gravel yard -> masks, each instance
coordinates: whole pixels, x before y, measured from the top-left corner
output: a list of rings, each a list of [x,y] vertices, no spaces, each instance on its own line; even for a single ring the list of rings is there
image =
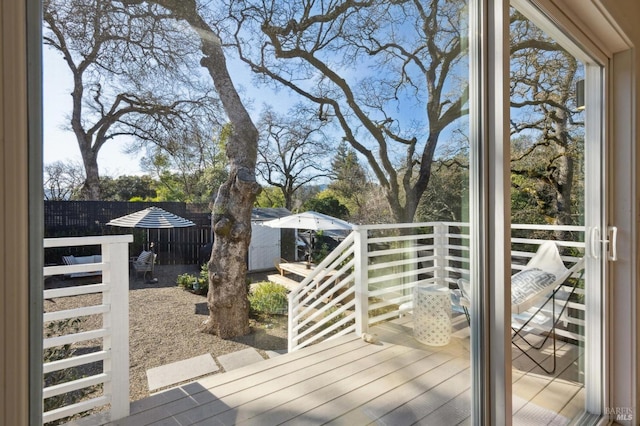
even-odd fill
[[[149,395],[146,373],[147,369],[209,353],[214,357],[252,347],[259,351],[287,349],[287,329],[286,316],[277,316],[251,319],[252,332],[248,335],[231,340],[224,340],[212,335],[205,334],[199,331],[200,324],[207,318],[206,298],[183,290],[176,285],[176,276],[186,272],[198,275],[197,265],[160,265],[155,268],[154,276],[158,279],[158,283],[146,283],[140,278],[130,277],[129,305],[130,382],[130,400],[138,400]],[[99,295],[85,295],[44,301],[44,307],[46,312],[72,308],[83,305],[99,303]],[[64,279],[54,279],[47,281],[46,288],[82,283],[98,282],[89,278]],[[102,316],[90,316],[82,324],[82,329],[91,329],[101,326]],[[77,348],[78,352],[87,352],[99,342],[86,342],[83,346]],[[261,281],[264,277],[260,275],[250,276],[253,282]]]

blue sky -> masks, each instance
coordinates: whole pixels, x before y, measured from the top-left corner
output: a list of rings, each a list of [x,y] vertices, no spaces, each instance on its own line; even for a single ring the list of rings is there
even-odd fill
[[[61,56],[44,45],[43,53],[43,126],[44,165],[58,161],[69,161],[82,162],[78,145],[74,135],[70,130],[63,130],[64,126],[69,126],[67,117],[72,107],[71,96],[72,86],[71,75]],[[122,144],[112,142],[104,146],[100,151],[98,161],[101,175],[117,176],[124,174],[142,174],[139,165],[139,157],[121,152]]]
[[[73,132],[63,129],[69,126],[68,116],[72,107],[72,101],[71,97],[72,85],[71,75],[61,56],[48,47],[43,45],[43,121],[44,165],[59,161],[67,162],[71,160],[81,164],[82,160],[78,145]],[[296,102],[287,90],[280,90],[276,95],[270,89],[262,87],[258,90],[250,90],[256,86],[251,84],[251,73],[247,66],[237,61],[229,60],[228,65],[232,67],[231,74],[235,80],[241,96],[245,101],[245,105],[249,106],[255,122],[263,108],[263,103],[268,101],[275,109],[282,113]],[[143,153],[134,155],[123,152],[127,141],[126,137],[106,143],[99,152],[98,163],[101,176],[139,175],[143,173],[139,166]]]
[[[73,161],[81,164],[81,157],[75,137],[70,130],[63,130],[68,124],[68,115],[71,110],[71,96],[72,84],[70,72],[59,54],[47,46],[43,46],[44,88],[44,165],[59,161]],[[247,66],[237,60],[229,59],[228,64],[231,69],[231,74],[234,79],[242,97],[256,122],[265,102],[270,103],[276,111],[283,114],[300,99],[288,90],[283,88],[276,93],[266,87],[253,84],[251,72]],[[129,140],[121,138],[108,142],[100,151],[98,161],[101,176],[113,176],[143,174],[139,164],[143,154],[130,154],[123,152]],[[413,119],[420,123],[419,127],[424,127],[424,111],[412,102],[400,102],[395,115],[404,121]],[[447,127],[442,136],[443,142],[439,144],[439,152],[447,151],[447,140],[452,138],[451,131],[456,125]],[[397,154],[400,158],[405,154],[403,146],[398,147],[391,143],[390,150],[400,150]],[[373,71],[366,67],[360,67],[360,74],[366,70]],[[361,158],[361,162],[366,168],[366,162]]]

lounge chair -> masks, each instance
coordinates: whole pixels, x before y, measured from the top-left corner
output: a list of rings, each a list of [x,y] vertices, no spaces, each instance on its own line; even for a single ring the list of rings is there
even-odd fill
[[[157,256],[158,255],[150,251],[142,251],[140,255],[136,259],[132,260],[132,265],[136,275],[136,278],[138,273],[143,273],[143,279],[146,279],[146,274],[150,273],[151,278],[153,275],[154,266]]]
[[[569,268],[564,265],[555,242],[548,241],[540,245],[536,253],[527,264],[524,269],[512,276],[511,281],[512,316],[514,320],[512,324],[512,344],[539,367],[548,374],[554,374],[556,367],[556,326],[563,316],[565,310],[584,272],[584,258],[580,259]],[[545,338],[539,344],[533,344],[528,341],[524,333],[532,323],[549,303],[551,301],[551,318]],[[518,342],[523,342],[528,346],[537,350],[541,349],[550,337],[553,339],[553,360],[551,369],[546,368],[522,347]],[[557,300],[561,290],[566,284],[569,288],[568,293],[564,293],[560,302],[561,309],[557,313]],[[579,277],[572,280],[572,284],[567,284],[569,279],[578,271],[582,271]]]
[[[556,243],[552,241],[546,241],[540,245],[537,251],[522,270],[511,277],[511,286],[512,344],[521,351],[528,358],[548,374],[554,374],[556,367],[556,326],[562,319],[565,310],[582,276],[585,258],[580,259],[569,268],[566,267],[560,256]],[[462,308],[470,324],[469,310],[471,303],[469,280],[459,279],[457,283],[459,289],[452,290],[452,303]],[[551,336],[553,340],[553,363],[551,369],[545,368],[540,361],[533,358],[523,346],[522,341],[529,347],[540,350]],[[527,340],[525,333],[529,330],[532,323],[539,323],[546,336],[540,343],[534,344]],[[569,285],[568,295],[565,291],[560,300],[561,307],[560,311],[556,313],[558,294],[572,276],[582,270],[582,274]],[[545,318],[543,310],[551,301],[551,318]]]

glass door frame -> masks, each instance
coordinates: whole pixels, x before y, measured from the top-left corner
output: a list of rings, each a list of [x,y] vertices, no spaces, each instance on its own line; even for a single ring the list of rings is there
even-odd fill
[[[573,24],[567,21],[561,23],[542,11],[539,4],[529,0],[495,1],[483,0],[479,3],[470,2],[471,31],[482,35],[476,51],[470,46],[472,84],[474,72],[474,57],[477,61],[478,80],[470,92],[470,104],[478,107],[477,115],[471,115],[471,135],[480,138],[472,141],[477,150],[476,157],[471,159],[472,175],[477,180],[471,182],[471,205],[479,207],[470,216],[472,241],[471,260],[471,277],[480,285],[474,286],[472,297],[480,308],[472,311],[471,329],[472,383],[472,424],[512,424],[511,308],[509,287],[511,266],[510,253],[510,206],[509,57],[509,7],[512,5],[559,42],[586,65],[586,101],[591,108],[586,109],[585,152],[591,151],[586,160],[587,170],[595,170],[584,187],[605,188],[606,167],[604,121],[605,90],[604,79],[608,62],[606,55],[587,39],[578,37],[581,47],[568,34],[581,34]],[[592,415],[601,416],[606,393],[605,362],[607,302],[603,284],[588,292],[587,310],[596,320],[590,324],[585,351],[588,381],[585,408]],[[589,214],[585,220],[587,229],[606,230],[605,194],[585,194],[585,207]],[[587,274],[604,284],[604,260],[592,258],[599,255],[588,250]],[[597,232],[591,232],[594,250],[605,253],[606,238],[597,238]]]
[[[607,205],[606,181],[607,171],[607,153],[605,147],[604,116],[606,95],[604,81],[607,70],[608,58],[603,52],[583,37],[579,37],[580,33],[567,22],[560,22],[549,15],[557,10],[542,11],[542,5],[532,0],[512,0],[511,4],[570,53],[585,65],[585,139],[584,143],[585,161],[585,198],[584,202],[586,235],[585,240],[585,278],[585,309],[588,325],[585,329],[585,404],[586,414],[597,415],[602,414],[603,400],[605,393],[605,378],[603,374],[605,358],[604,349],[606,347],[605,320],[608,316],[606,310],[608,305],[605,276],[607,241],[607,226],[605,206]]]
[[[501,27],[495,18],[493,30],[496,35],[504,31],[507,35],[502,40],[505,45],[503,52],[508,63],[509,30],[508,25],[509,5],[514,7],[563,46],[568,51],[585,64],[585,84],[586,104],[590,107],[585,110],[585,170],[591,171],[585,174],[585,224],[587,231],[586,251],[587,263],[585,274],[586,280],[586,309],[590,317],[599,319],[588,323],[585,339],[585,383],[586,391],[585,408],[589,414],[601,415],[606,392],[605,359],[605,323],[607,302],[606,298],[605,264],[606,238],[600,238],[606,231],[606,207],[605,179],[607,175],[604,124],[604,102],[606,98],[604,80],[608,57],[590,41],[574,36],[580,34],[570,22],[559,22],[550,10],[543,11],[539,2],[531,0],[513,0],[503,3],[500,12],[506,15],[507,22]],[[495,150],[496,156],[489,159],[489,165],[502,165],[507,176],[503,189],[504,193],[505,213],[508,209],[510,188],[508,178],[509,168],[509,132],[507,128],[502,139],[494,137],[488,141],[502,141],[504,147]],[[490,311],[501,314],[506,324],[510,324],[510,295],[496,288],[486,308]],[[511,374],[511,330],[506,326],[505,346],[496,345],[500,350],[490,352],[490,357],[502,360],[509,371],[503,371],[498,364],[495,371],[509,378]],[[496,241],[503,241],[505,246],[502,250],[489,252],[497,258],[501,255],[510,260],[510,214],[505,214],[503,227],[494,219],[495,230],[505,231],[503,235],[494,234]],[[511,379],[504,383],[508,401],[503,412],[505,424],[509,424],[511,419]],[[504,93],[507,102],[501,118],[496,110],[497,120],[492,123],[497,127],[508,122],[508,87]],[[510,279],[508,263],[505,267],[504,284]],[[493,332],[503,332],[500,328],[492,327]],[[497,283],[494,287],[500,287],[500,281],[485,281]],[[487,49],[498,49],[497,43]],[[494,409],[499,401],[491,401]],[[505,79],[508,84],[509,76],[508,70]],[[497,192],[500,188],[494,185],[493,190]],[[581,42],[578,48],[577,38]],[[499,262],[494,259],[494,266]]]
[[[471,311],[472,424],[511,424],[511,413],[510,298],[503,284],[510,278],[510,258],[505,250],[510,247],[510,204],[506,198],[510,188],[509,171],[509,127],[509,2],[505,0],[476,0],[470,2],[470,30],[473,42],[470,46],[470,112],[472,155],[470,163],[470,186],[471,280],[479,284],[472,287],[472,299],[478,308]]]

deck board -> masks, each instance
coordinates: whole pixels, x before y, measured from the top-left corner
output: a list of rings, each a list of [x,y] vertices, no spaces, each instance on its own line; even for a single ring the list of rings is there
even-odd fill
[[[465,369],[450,377],[446,377],[445,371],[436,386],[430,386],[425,392],[421,392],[418,396],[407,401],[396,408],[379,419],[380,424],[396,425],[398,426],[411,424],[425,418],[449,402],[452,398],[457,396],[469,388],[470,380],[470,371]],[[448,422],[437,422],[431,424],[451,424]]]
[[[357,405],[347,413],[334,419],[330,424],[347,424],[354,425],[367,424],[388,415],[393,411],[407,402],[421,397],[428,390],[450,379],[468,368],[468,362],[459,358],[451,358],[434,368],[424,371],[414,371],[415,377],[405,377],[401,384],[396,382],[396,386],[373,386],[365,392],[369,398],[357,400]],[[445,354],[438,353],[432,356],[446,358]],[[396,377],[390,380],[397,380]]]
[[[235,394],[228,398],[220,398],[229,408],[226,412],[222,413],[219,417],[223,424],[237,424],[242,421],[268,411],[275,407],[279,409],[284,405],[286,410],[288,404],[295,406],[296,410],[300,412],[312,408],[318,404],[318,393],[334,383],[347,379],[355,382],[360,375],[366,375],[368,369],[380,369],[388,361],[409,352],[406,348],[380,345],[381,349],[371,353],[369,348],[360,348],[365,350],[353,351],[341,357],[311,366],[307,370],[288,374],[280,377],[273,377],[269,383],[240,394]],[[425,356],[416,350],[414,356]],[[197,420],[206,420],[206,416]],[[258,424],[274,424],[272,422]]]
[[[354,335],[343,336],[297,351],[222,374],[213,375],[154,395],[149,398],[132,403],[132,416],[112,424],[123,425],[261,425],[284,424],[295,425],[324,424],[338,425],[383,424],[403,425],[416,424],[470,424],[471,390],[469,339],[468,334],[463,317],[455,317],[457,331],[449,344],[441,347],[425,346],[413,339],[411,317],[407,315],[397,320],[378,325],[370,331],[378,335],[380,343],[371,345]],[[560,342],[558,346],[558,374],[553,377],[546,375],[517,350],[513,350],[513,409],[515,421],[530,424],[563,424],[580,413],[584,404],[584,387],[575,381],[583,351],[578,347]],[[550,356],[549,342],[541,352],[543,356]]]
[[[161,406],[167,408],[177,415],[185,411],[193,409],[197,411],[201,410],[210,416],[223,411],[226,406],[221,399],[245,391],[250,393],[243,398],[249,398],[251,392],[266,392],[268,382],[284,383],[284,378],[297,372],[304,371],[301,380],[309,374],[316,370],[321,371],[331,368],[332,359],[340,359],[344,357],[351,362],[357,360],[357,349],[362,347],[366,344],[357,338],[342,339],[343,343],[337,346],[331,345],[331,357],[327,357],[326,351],[313,351],[309,354],[303,353],[296,353],[287,358],[283,356],[268,360],[220,375],[214,375],[185,386],[190,386],[189,392],[176,399],[164,402]],[[126,424],[135,425],[147,421],[149,411],[153,410],[147,409],[130,416]],[[286,372],[281,368],[286,366]],[[190,417],[196,415],[191,412]],[[152,420],[156,421],[155,415]]]
[[[561,377],[568,371],[573,370],[581,354],[580,349],[571,344],[559,342],[557,347],[558,357],[556,369],[558,376],[551,378],[546,374],[542,374],[540,369],[536,367],[534,363],[525,357],[521,357],[520,368],[521,375],[513,380],[513,405],[514,421],[533,423],[533,418],[546,424],[555,419],[565,406],[567,406],[580,390],[582,386]],[[550,343],[545,347],[551,355]]]
[[[338,388],[334,386],[326,390],[327,394],[332,396],[323,405],[305,413],[305,417],[329,419],[335,418],[356,409],[374,398],[391,390],[390,394],[394,395],[394,401],[396,405],[403,400],[403,395],[395,390],[399,385],[415,381],[413,375],[421,371],[435,372],[439,371],[444,362],[453,359],[443,354],[434,354],[423,358],[416,362],[398,368],[399,362],[394,365],[392,370],[384,371],[377,371],[368,373],[364,380],[344,382]],[[345,421],[343,424],[354,424]]]
[[[334,374],[327,374],[303,387],[305,391],[313,390],[292,400],[291,395],[285,395],[289,400],[273,409],[251,419],[247,424],[257,425],[274,424],[298,424],[308,422],[313,422],[317,419],[328,419],[345,411],[344,404],[349,402],[356,391],[371,384],[379,378],[391,374],[402,368],[429,357],[425,352],[411,349],[371,364],[370,362],[365,368],[358,368],[357,372],[345,365],[336,369]]]

